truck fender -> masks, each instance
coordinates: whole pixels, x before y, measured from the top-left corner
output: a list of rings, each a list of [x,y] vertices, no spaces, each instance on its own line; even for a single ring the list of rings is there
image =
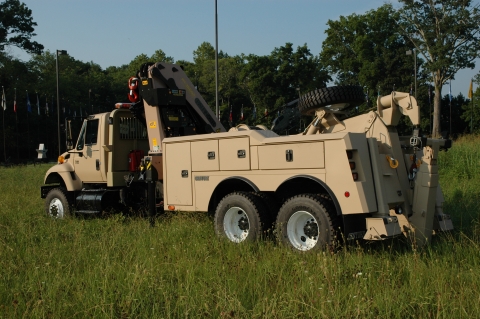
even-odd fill
[[[308,193],[312,193],[314,188],[307,187],[305,191],[299,190],[291,192],[293,191],[290,188],[290,182],[292,182],[296,179],[305,179],[310,181],[311,183],[318,184],[318,187],[324,190],[329,195],[332,200],[333,204],[334,204],[337,215],[342,215],[341,208],[337,199],[334,193],[323,181],[316,177],[307,175],[297,175],[291,177],[287,179],[280,185],[278,187],[274,192],[279,195],[289,193],[292,195],[290,196],[298,195],[303,192]]]
[[[209,204],[209,209],[215,209],[220,200],[227,195],[235,191],[260,192],[259,188],[251,181],[245,177],[239,176],[231,176],[227,178],[218,183],[218,184],[215,188],[210,199]]]
[[[50,168],[47,172],[45,177],[44,184],[54,184],[58,183],[64,185],[68,191],[74,191],[81,190],[82,186],[82,182],[76,177],[73,166],[67,162],[65,163],[56,165]]]

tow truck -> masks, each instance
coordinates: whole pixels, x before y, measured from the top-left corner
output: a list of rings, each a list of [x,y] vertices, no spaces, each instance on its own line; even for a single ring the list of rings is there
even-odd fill
[[[180,211],[215,212],[214,227],[217,235],[235,243],[257,240],[272,228],[280,242],[298,251],[311,251],[327,249],[336,245],[340,239],[377,241],[404,235],[420,246],[430,242],[433,232],[453,230],[450,216],[443,212],[444,200],[439,182],[437,161],[440,150],[451,147],[451,140],[426,138],[419,135],[420,111],[415,98],[408,93],[392,91],[389,95],[378,97],[376,109],[356,116],[346,116],[348,110],[362,103],[364,99],[363,88],[356,86],[334,86],[318,89],[303,95],[293,104],[301,114],[314,118],[301,134],[281,136],[261,125],[252,126],[241,124],[226,130],[179,65],[162,62],[144,64],[136,75],[129,79],[129,96],[131,103],[118,103],[113,111],[89,116],[84,122],[76,144],[59,156],[58,164],[48,170],[41,191],[47,214],[55,218],[62,218],[74,213],[99,213],[108,209],[147,212],[151,217],[162,211]],[[410,136],[399,136],[396,127],[403,115],[411,120],[414,129]]]

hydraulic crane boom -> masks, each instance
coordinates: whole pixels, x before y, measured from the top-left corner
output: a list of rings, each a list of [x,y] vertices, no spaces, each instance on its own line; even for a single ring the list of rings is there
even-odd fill
[[[161,144],[164,138],[169,137],[191,135],[206,133],[225,132],[225,129],[179,65],[162,62],[158,62],[154,64],[144,64],[138,74],[138,81],[139,95],[143,101],[134,106],[134,110],[143,107],[143,113],[145,118],[150,148],[149,154],[162,154]]]

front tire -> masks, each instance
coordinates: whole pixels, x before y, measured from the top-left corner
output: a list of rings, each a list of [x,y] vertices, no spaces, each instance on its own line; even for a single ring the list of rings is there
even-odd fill
[[[67,191],[63,188],[55,188],[50,190],[45,199],[45,210],[47,214],[51,217],[55,219],[62,219],[71,214],[71,204],[68,199],[68,195]]]
[[[235,243],[240,243],[246,241],[255,241],[261,237],[263,226],[263,219],[265,208],[261,200],[256,196],[250,193],[244,192],[234,192],[225,196],[220,202],[217,207],[214,218],[215,230],[218,236],[226,238]]]
[[[318,250],[325,250],[334,248],[336,243],[336,235],[339,225],[339,219],[336,215],[333,208],[326,200],[315,194],[305,194],[295,196],[287,200],[280,209],[277,219],[276,228],[278,238],[281,243],[295,250],[303,251]]]

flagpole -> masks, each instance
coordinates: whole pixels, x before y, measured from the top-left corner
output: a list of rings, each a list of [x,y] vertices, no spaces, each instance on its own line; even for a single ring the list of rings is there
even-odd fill
[[[6,144],[5,146],[6,141],[5,132],[5,121],[4,123],[6,104],[5,106],[6,101],[5,100],[4,87],[2,86],[3,95],[2,96],[2,101],[3,115],[2,119],[3,123],[3,141],[4,151],[5,165],[7,164],[6,149]]]
[[[474,107],[473,109],[474,104],[473,89],[473,79],[471,80],[472,86],[472,95],[471,99],[472,104],[471,109],[471,134],[473,134],[473,113]]]
[[[38,92],[36,92],[37,100],[37,112],[39,117],[37,127],[37,143],[35,144],[39,145],[40,143],[41,138],[40,137],[40,121],[41,123],[40,114],[40,106],[39,101]]]
[[[48,101],[48,97],[49,96],[45,95],[46,103],[45,108],[46,106],[45,128],[46,136],[46,142],[44,146],[44,147],[48,149],[47,146],[49,144],[47,144],[49,140],[48,135],[48,122],[49,118]]]
[[[216,110],[216,116],[219,117],[219,96],[218,92],[219,86],[218,80],[219,76],[218,67],[218,23],[217,4],[217,0],[215,0],[215,90]]]
[[[449,130],[450,136],[453,136],[452,131],[452,102],[451,85],[451,79],[450,82],[450,88],[449,92],[450,108],[450,132]]]
[[[16,87],[15,90],[15,98],[14,102],[15,112],[15,116],[16,122],[15,120],[16,126],[16,149],[17,155],[16,160],[17,158],[17,164],[19,160],[19,153],[18,149],[19,147],[18,138],[19,134],[18,129],[18,118],[17,114],[16,99]]]
[[[5,116],[5,108],[3,111],[3,138],[4,152],[5,164],[7,163],[6,148],[6,144],[5,146],[6,141],[5,134],[5,124],[4,120]]]
[[[28,113],[30,113],[28,107],[30,103],[29,100],[28,94],[28,90],[26,90],[27,94],[27,141],[26,146],[27,144],[27,153],[26,151],[27,156],[27,160],[28,160],[30,151],[29,152],[30,148],[29,141],[30,143],[29,126],[29,118]],[[31,104],[30,107],[31,109]]]
[[[432,133],[432,118],[431,101],[431,88],[430,83],[428,88],[429,102],[429,131],[431,135]]]

